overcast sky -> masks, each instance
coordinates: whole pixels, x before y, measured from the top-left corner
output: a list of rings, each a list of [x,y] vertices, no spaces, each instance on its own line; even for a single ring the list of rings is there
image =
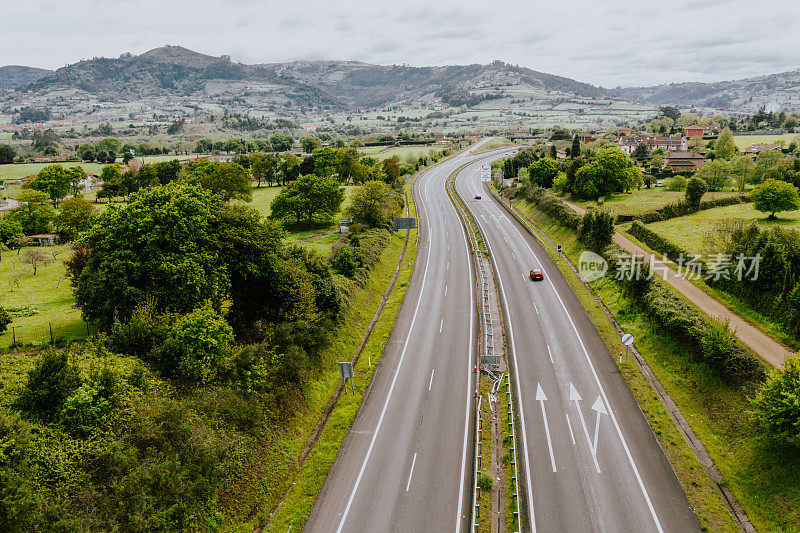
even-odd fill
[[[495,59],[607,87],[656,84],[683,81],[716,81],[800,69],[800,2],[794,0],[755,1],[751,0],[671,0],[667,2],[624,0],[509,1],[503,0],[404,0],[389,2],[378,0],[224,0],[69,0],[4,0],[0,28],[0,65],[16,64],[52,68],[97,56],[116,57],[125,52],[140,53],[165,44],[176,44],[215,56],[226,54],[244,63],[278,62],[303,59],[341,59],[383,64],[429,65],[487,63]]]

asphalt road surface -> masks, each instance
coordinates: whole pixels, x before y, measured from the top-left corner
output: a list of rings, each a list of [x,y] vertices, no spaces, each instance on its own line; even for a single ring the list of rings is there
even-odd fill
[[[512,338],[507,339],[508,356],[517,374],[517,392],[521,400],[517,413],[522,423],[516,434],[522,436],[521,451],[525,461],[520,472],[526,510],[525,530],[578,532],[593,531],[636,532],[665,531],[686,532],[700,530],[700,526],[672,469],[607,348],[563,276],[537,239],[529,233],[494,200],[480,180],[480,163],[468,166],[456,178],[456,186],[483,230],[499,274],[498,286],[505,304],[504,310]],[[528,272],[535,267],[544,269],[544,281],[531,282]],[[413,527],[406,531],[424,531]]]
[[[450,173],[464,163],[484,156],[470,155],[477,146],[424,172],[415,183],[415,196],[421,231],[416,267],[403,305],[370,389],[326,479],[304,530],[311,532],[423,532],[464,531],[469,528],[473,449],[472,434],[474,375],[471,370],[476,340],[473,325],[476,321],[472,279],[473,275],[465,233],[445,190],[445,180]]]

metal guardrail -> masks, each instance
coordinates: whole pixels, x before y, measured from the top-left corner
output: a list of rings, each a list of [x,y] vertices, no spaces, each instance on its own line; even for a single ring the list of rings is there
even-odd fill
[[[520,514],[518,472],[516,450],[516,443],[515,420],[513,409],[511,382],[510,374],[506,374],[509,376],[506,382],[507,383],[506,398],[508,409],[509,424],[511,440],[511,455],[514,472],[512,479],[514,483],[514,492],[512,496],[515,502],[516,510],[514,514],[517,521],[517,531],[521,530]]]

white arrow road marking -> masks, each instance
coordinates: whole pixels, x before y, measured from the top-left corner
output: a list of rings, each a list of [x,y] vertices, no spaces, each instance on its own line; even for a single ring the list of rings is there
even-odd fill
[[[595,449],[593,446],[579,403],[582,399],[572,383],[570,382],[569,400],[575,402],[576,409],[577,409],[582,427],[586,437],[587,443],[590,449],[597,472],[600,473],[600,468],[596,456]]]
[[[540,402],[540,403],[545,430],[551,461],[552,471],[557,472],[552,444],[546,414],[544,402],[548,400],[539,382],[537,384],[537,390],[535,400]]]
[[[605,407],[599,395],[590,409],[597,411],[596,425],[595,430],[593,452],[596,456],[597,448],[599,431],[599,427],[601,414],[607,414]]]

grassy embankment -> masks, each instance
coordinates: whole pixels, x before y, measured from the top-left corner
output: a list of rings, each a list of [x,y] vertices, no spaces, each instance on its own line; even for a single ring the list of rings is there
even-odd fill
[[[501,148],[513,145],[515,143],[510,140],[506,138],[494,138],[483,145],[477,148],[474,152],[474,154],[478,154]]]
[[[759,437],[759,433],[749,415],[748,391],[736,390],[726,386],[703,364],[694,359],[685,346],[662,333],[662,329],[625,296],[618,285],[610,279],[603,278],[590,284],[623,329],[635,335],[637,348],[698,436],[751,521],[759,531],[797,531],[800,527],[800,470],[797,458],[770,448]],[[658,439],[671,461],[681,483],[703,526],[712,531],[736,531],[732,519],[697,460],[683,439],[654,392],[637,367],[623,365],[621,369]],[[596,303],[568,267],[562,261],[561,268],[613,354],[623,350],[618,336]],[[574,263],[583,248],[578,244],[574,233],[522,202],[516,202],[517,206],[555,241],[562,243],[564,251]]]
[[[250,533],[253,527],[267,523],[265,531],[283,533],[290,529],[299,531],[307,519],[319,491],[360,406],[364,394],[377,367],[403,301],[412,273],[417,251],[416,230],[412,230],[407,249],[395,286],[354,369],[357,375],[354,384],[355,394],[343,393],[334,408],[319,438],[303,467],[296,476],[287,477],[288,467],[276,472],[263,482],[276,484],[251,522],[241,526],[240,531]],[[397,232],[374,269],[369,284],[352,302],[344,326],[330,349],[326,351],[324,368],[331,369],[322,374],[319,380],[309,385],[308,404],[306,412],[297,419],[283,441],[277,444],[292,465],[340,380],[336,361],[349,360],[355,351],[367,326],[374,315],[383,293],[392,277],[403,244],[404,232]],[[285,491],[291,487],[285,500],[270,520],[269,514]],[[410,216],[417,217],[409,182],[406,186],[410,202]]]

